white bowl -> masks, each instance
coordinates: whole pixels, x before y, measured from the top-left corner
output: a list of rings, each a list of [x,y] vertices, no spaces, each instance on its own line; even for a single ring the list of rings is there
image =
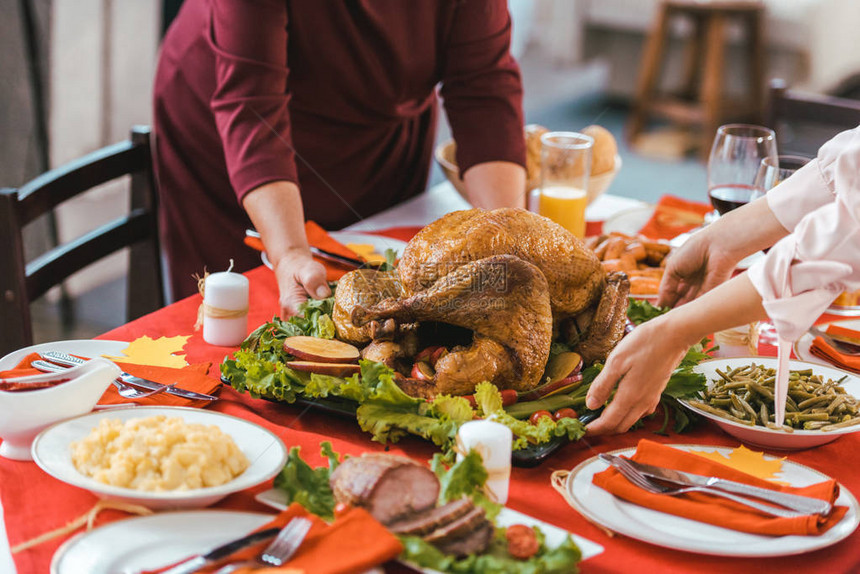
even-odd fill
[[[213,504],[228,495],[257,485],[275,476],[284,467],[288,450],[277,436],[257,424],[218,412],[188,407],[140,407],[103,410],[62,422],[47,429],[37,436],[32,446],[33,460],[48,474],[68,484],[88,490],[97,496],[145,506],[153,510],[198,508]],[[141,491],[104,484],[84,475],[77,470],[72,462],[70,444],[85,437],[103,418],[125,421],[132,418],[144,418],[158,415],[182,418],[185,422],[218,426],[223,433],[230,435],[251,463],[243,473],[223,485],[198,489],[157,492]]]
[[[719,417],[693,406],[687,400],[679,400],[683,405],[698,414],[713,421],[723,430],[746,444],[781,450],[798,450],[817,446],[831,442],[843,435],[860,431],[860,425],[830,431],[804,430],[796,430],[790,432],[758,426],[749,426]],[[713,381],[719,378],[716,369],[724,371],[747,365],[753,362],[768,368],[776,368],[777,358],[751,356],[747,357],[721,358],[705,361],[694,367],[694,371],[705,374],[709,388],[713,387]],[[790,359],[788,367],[792,370],[812,369],[814,374],[835,380],[848,376],[842,384],[847,393],[860,398],[860,379],[848,372],[825,366]]]
[[[31,445],[35,437],[45,428],[59,421],[90,412],[111,383],[120,373],[120,369],[110,361],[100,358],[89,361],[83,365],[66,370],[61,375],[72,379],[57,386],[29,391],[7,392],[0,391],[0,436],[4,440],[0,446],[0,456],[15,460],[31,460]],[[56,374],[39,376],[41,378],[58,378]]]

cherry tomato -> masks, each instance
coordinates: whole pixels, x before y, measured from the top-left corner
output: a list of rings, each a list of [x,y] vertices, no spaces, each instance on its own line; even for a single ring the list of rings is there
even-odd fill
[[[513,557],[521,560],[525,560],[531,557],[538,552],[540,548],[540,544],[533,529],[525,525],[520,524],[516,524],[508,527],[505,534],[508,544],[508,553]]]
[[[445,347],[435,346],[430,346],[420,351],[415,357],[416,361],[424,361],[432,363],[431,359],[432,355],[440,349]]]
[[[557,410],[553,416],[554,420],[558,421],[565,418],[570,418],[574,419],[579,417],[578,416],[575,410],[569,407],[565,407]]]
[[[443,357],[448,354],[448,350],[445,346],[440,346],[433,351],[429,359],[430,364],[435,368],[438,361]]]
[[[351,507],[348,503],[340,502],[335,505],[334,513],[336,517],[339,517],[346,513]]]
[[[549,411],[545,410],[538,410],[532,414],[529,420],[531,424],[537,424],[541,417],[548,417],[552,420],[552,415]]]
[[[511,389],[505,389],[500,391],[500,394],[502,398],[502,403],[503,407],[511,406],[517,402],[518,398],[518,394],[515,390]]]

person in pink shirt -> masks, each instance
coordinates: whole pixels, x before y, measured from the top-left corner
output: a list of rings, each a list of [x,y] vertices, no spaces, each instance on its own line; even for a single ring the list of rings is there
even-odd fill
[[[674,307],[671,311],[636,328],[614,350],[588,392],[587,407],[595,409],[605,402],[617,385],[619,391],[600,417],[588,426],[589,434],[598,435],[626,431],[641,417],[654,411],[669,377],[689,347],[711,333],[770,317],[778,331],[780,357],[787,359],[791,342],[799,339],[841,292],[860,289],[860,127],[839,134],[819,149],[819,156],[762,198],[730,213],[693,235],[669,260],[660,290],[658,305]],[[739,260],[769,246],[771,251],[744,273],[729,279]]]

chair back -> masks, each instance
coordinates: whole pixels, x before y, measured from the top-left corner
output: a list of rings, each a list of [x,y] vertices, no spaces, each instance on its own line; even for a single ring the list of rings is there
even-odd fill
[[[788,89],[782,79],[775,79],[770,82],[769,90],[770,94],[766,125],[774,129],[777,135],[779,153],[784,154],[797,154],[815,157],[820,147],[837,134],[860,125],[860,101],[821,95],[808,94]]]
[[[0,289],[0,307],[4,324],[0,330],[0,356],[33,343],[30,303],[76,272],[105,257],[126,247],[130,248],[130,260],[127,287],[127,321],[162,307],[165,301],[161,267],[157,217],[157,199],[150,144],[150,129],[144,125],[132,129],[130,139],[101,149],[70,163],[42,174],[19,188],[0,188]],[[64,202],[100,185],[126,175],[130,175],[130,209],[128,214],[112,221],[74,240],[51,249],[28,262],[24,259],[23,228],[39,216],[49,212]]]

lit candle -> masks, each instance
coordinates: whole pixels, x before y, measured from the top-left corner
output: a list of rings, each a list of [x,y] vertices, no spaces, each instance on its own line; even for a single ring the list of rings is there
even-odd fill
[[[228,271],[209,274],[205,279],[203,309],[203,338],[209,344],[221,346],[236,346],[242,343],[248,334],[248,318],[249,282],[246,276]]]
[[[462,458],[464,453],[474,450],[480,454],[488,474],[488,479],[486,483],[486,490],[491,499],[500,504],[505,504],[508,498],[508,492],[511,467],[512,435],[511,429],[502,424],[489,420],[476,420],[463,423],[458,432],[457,444],[459,452],[458,460]]]

